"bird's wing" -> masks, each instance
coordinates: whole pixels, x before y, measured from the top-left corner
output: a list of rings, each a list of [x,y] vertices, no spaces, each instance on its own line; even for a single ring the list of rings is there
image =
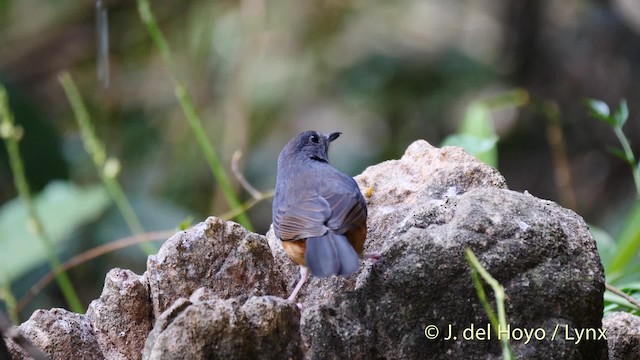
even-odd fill
[[[282,240],[290,240],[305,239],[309,237],[316,237],[324,235],[328,230],[325,224],[331,216],[331,208],[328,202],[320,196],[314,193],[314,196],[302,199],[290,204],[278,206],[274,210],[274,217],[273,222],[275,234]]]
[[[320,189],[320,194],[329,203],[331,210],[331,217],[327,223],[327,227],[337,234],[343,234],[355,227],[360,225],[367,219],[367,210],[365,201],[354,179],[344,174],[337,172],[327,177]]]

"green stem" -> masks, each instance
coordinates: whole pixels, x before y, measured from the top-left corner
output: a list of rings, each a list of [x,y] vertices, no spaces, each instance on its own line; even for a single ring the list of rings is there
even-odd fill
[[[498,329],[499,322],[497,317],[490,304],[483,286],[478,272],[475,267],[471,267],[472,278],[477,295],[485,311],[494,330]]]
[[[624,153],[627,160],[631,164],[634,181],[636,189],[637,195],[640,199],[640,169],[638,164],[637,164],[633,153],[628,140],[624,134],[620,126],[614,126],[614,131],[620,142],[623,148]]]
[[[151,37],[158,49],[162,58],[169,70],[169,74],[173,77],[173,82],[178,82],[177,73],[169,45],[162,33],[151,10],[148,0],[137,0],[138,9],[141,19],[145,25]]]
[[[208,140],[205,129],[189,95],[179,78],[171,52],[169,45],[159,27],[151,10],[148,0],[137,0],[139,14],[168,69],[170,75],[174,83],[176,96],[195,136],[198,144],[206,159],[212,173],[219,185],[227,202],[233,211],[241,207],[241,203],[236,194],[214,148]],[[245,212],[239,212],[236,218],[239,223],[252,232],[253,227],[248,217]]]
[[[61,268],[61,263],[56,253],[56,250],[52,240],[46,232],[34,205],[20,154],[18,142],[21,135],[21,128],[15,126],[13,116],[9,108],[6,90],[4,86],[0,85],[0,133],[4,139],[15,183],[19,196],[23,201],[27,210],[30,222],[28,225],[39,239],[44,248],[51,267],[55,271],[58,284],[71,310],[78,313],[82,313],[84,308],[67,274]]]
[[[19,321],[17,305],[16,299],[11,289],[11,285],[9,280],[5,277],[5,273],[3,270],[0,274],[0,300],[4,301],[8,315],[12,322],[17,324]]]
[[[493,278],[480,263],[470,248],[465,248],[465,255],[467,260],[471,266],[473,282],[479,299],[482,304],[494,330],[502,345],[504,359],[509,360],[513,358],[508,336],[501,336],[499,333],[500,329],[507,329],[506,313],[504,305],[505,294],[503,288],[498,281]],[[492,287],[496,301],[497,310],[498,314],[497,318],[488,301],[485,291],[479,278],[478,274]]]
[[[176,88],[176,95],[185,114],[193,130],[197,141],[206,158],[213,175],[217,180],[227,201],[232,209],[241,209],[242,205],[237,197],[229,179],[214,149],[209,142],[204,129],[190,98],[183,86],[178,85]],[[237,213],[236,219],[248,230],[253,231],[253,228],[248,217],[244,211]]]
[[[59,75],[59,80],[64,90],[74,112],[75,118],[79,125],[86,151],[90,154],[95,167],[105,187],[109,193],[116,206],[121,213],[130,230],[134,234],[141,234],[145,232],[144,227],[133,209],[116,177],[118,171],[106,171],[109,163],[114,164],[118,161],[114,159],[107,159],[106,152],[103,145],[97,137],[93,129],[88,112],[83,102],[79,92],[68,72],[65,72]],[[146,242],[140,244],[141,249],[148,254],[152,254],[158,251],[152,244]]]
[[[101,178],[117,207],[123,216],[131,232],[136,235],[145,233],[145,230],[134,210],[127,198],[125,193],[119,184],[115,179],[102,174],[101,173]],[[148,242],[140,243],[140,248],[148,255],[158,252],[155,246]]]

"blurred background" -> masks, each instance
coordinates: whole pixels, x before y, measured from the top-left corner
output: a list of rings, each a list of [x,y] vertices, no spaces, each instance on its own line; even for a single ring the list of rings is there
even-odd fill
[[[640,19],[639,0],[446,1],[442,0],[386,1],[205,1],[154,0],[151,8],[169,45],[177,74],[191,96],[209,137],[242,202],[252,199],[230,172],[231,156],[240,149],[239,169],[257,190],[267,192],[274,187],[277,155],[289,138],[304,130],[341,131],[344,135],[332,145],[331,158],[336,167],[353,176],[377,162],[400,157],[411,142],[421,138],[439,147],[448,136],[458,132],[472,105],[515,94],[504,106],[488,107],[491,131],[497,135],[496,166],[505,177],[510,188],[556,202],[577,212],[607,239],[616,238],[635,203],[636,193],[629,165],[608,150],[620,146],[610,126],[591,117],[582,99],[597,98],[616,108],[622,98],[628,101],[630,117],[624,128],[635,154],[640,154]],[[0,82],[6,86],[15,121],[25,130],[19,145],[27,178],[45,226],[62,261],[100,245],[131,235],[131,230],[112,201],[84,147],[78,125],[57,76],[68,69],[87,106],[95,132],[109,155],[119,162],[118,180],[145,231],[177,229],[187,218],[195,223],[230,210],[176,98],[172,75],[141,20],[135,1],[105,0],[99,10],[93,1],[0,0]],[[27,230],[25,209],[20,205],[5,147],[0,146],[0,277],[5,305],[18,300],[50,270],[42,244]],[[147,255],[136,245],[104,255],[73,268],[68,274],[85,307],[100,294],[106,272],[116,266],[144,272]],[[22,321],[36,308],[67,307],[54,282],[36,295],[19,313]],[[271,202],[268,198],[247,212],[256,233],[266,233],[271,221]],[[100,39],[108,35],[108,50]]]

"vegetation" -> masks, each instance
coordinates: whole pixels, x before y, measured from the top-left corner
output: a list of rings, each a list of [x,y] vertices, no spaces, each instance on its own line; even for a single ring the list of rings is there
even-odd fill
[[[605,102],[594,100],[589,100],[585,102],[595,118],[609,124],[612,128],[622,147],[622,151],[615,148],[610,151],[626,162],[630,167],[636,188],[637,199],[633,208],[626,216],[621,230],[618,235],[616,241],[611,241],[612,237],[601,229],[594,231],[600,252],[608,283],[614,284],[616,288],[609,287],[609,291],[605,295],[605,313],[616,311],[628,311],[640,315],[640,282],[639,265],[637,261],[637,255],[640,248],[640,164],[635,158],[628,139],[622,129],[629,117],[629,111],[625,100],[621,101],[617,110],[612,114]]]

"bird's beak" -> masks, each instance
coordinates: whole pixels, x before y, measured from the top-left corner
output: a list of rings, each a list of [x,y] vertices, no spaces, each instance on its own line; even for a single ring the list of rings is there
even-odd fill
[[[328,135],[325,135],[329,143],[330,142],[331,142],[338,138],[342,133],[340,132],[334,132]]]

